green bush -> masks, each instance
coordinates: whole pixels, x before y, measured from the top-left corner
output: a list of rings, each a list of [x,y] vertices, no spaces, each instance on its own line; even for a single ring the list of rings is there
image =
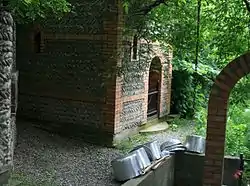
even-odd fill
[[[236,124],[238,125],[232,124],[228,124],[226,130],[226,144],[225,153],[228,155],[237,156],[241,153],[248,156],[249,154],[249,150],[247,146],[246,139],[245,137],[247,133],[247,125],[245,124]]]
[[[195,111],[198,107],[204,107],[207,99],[207,95],[209,91],[210,87],[210,82],[206,77],[194,72],[187,69],[183,69],[185,70],[174,70],[173,73],[171,100],[171,112],[174,114],[179,114],[184,118],[193,118]]]
[[[196,112],[195,115],[196,126],[195,129],[195,134],[200,135],[205,137],[206,135],[206,131],[207,115],[207,109],[206,109],[202,107],[199,110],[199,112]]]
[[[227,123],[226,130],[226,146],[225,151],[226,155],[238,156],[241,153],[248,157],[250,154],[250,110],[246,110],[243,105],[232,105],[229,110],[228,113]],[[207,111],[207,109],[201,108],[198,110],[200,111],[195,114],[196,125],[195,130],[195,134],[203,136],[206,136]]]

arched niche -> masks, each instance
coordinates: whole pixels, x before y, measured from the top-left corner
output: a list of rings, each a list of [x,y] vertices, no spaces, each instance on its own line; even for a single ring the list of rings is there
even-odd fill
[[[220,73],[216,78],[210,94],[208,106],[207,127],[206,147],[204,167],[203,184],[205,186],[221,186],[223,179],[224,156],[226,129],[227,113],[229,96],[231,91],[237,82],[243,77],[250,73],[250,51],[229,63]]]
[[[159,112],[158,117],[160,118],[166,116],[170,111],[171,93],[172,71],[172,63],[171,65],[172,57],[172,50],[170,47],[169,51],[163,50],[162,46],[157,42],[153,42],[149,44],[148,42],[144,40],[140,40],[140,60],[147,62],[145,64],[145,68],[146,66],[144,79],[145,81],[145,90],[146,94],[148,92],[148,88],[149,74],[150,69],[155,68],[155,64],[158,64],[158,70],[160,73],[160,79],[159,86],[160,90],[159,95]],[[148,103],[148,99],[145,99],[145,103],[143,104],[147,105]],[[146,118],[147,116],[147,112],[145,116]]]
[[[162,66],[160,58],[157,56],[153,58],[150,64],[150,66],[148,76],[148,100],[147,107],[148,105],[147,114],[147,119],[159,117],[160,109],[160,103],[162,78]]]

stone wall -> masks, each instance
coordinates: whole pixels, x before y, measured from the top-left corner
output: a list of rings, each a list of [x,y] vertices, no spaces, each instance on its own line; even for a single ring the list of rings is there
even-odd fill
[[[1,111],[0,116],[1,120],[0,131],[1,129],[0,142],[0,185],[5,184],[10,174],[9,174],[13,167],[13,152],[14,137],[12,129],[13,124],[11,114],[11,81],[12,83],[11,74],[12,70],[15,56],[15,47],[12,46],[15,44],[14,29],[15,29],[14,25],[14,21],[11,13],[7,12],[4,7],[0,3],[0,23],[1,27],[0,34],[0,93],[1,91],[0,98],[0,107]]]
[[[160,89],[159,102],[159,107],[158,109],[159,113],[158,117],[162,117],[169,114],[170,108],[171,87],[172,71],[171,61],[172,59],[172,52],[167,53],[164,51],[162,49],[158,43],[148,43],[141,39],[138,45],[138,56],[136,59],[132,59],[132,42],[128,40],[123,42],[124,48],[124,54],[122,63],[121,74],[121,85],[122,89],[121,100],[121,106],[120,117],[121,122],[117,125],[115,129],[115,133],[117,134],[125,130],[132,130],[141,125],[147,122],[147,116],[148,94],[149,71],[151,63],[154,57],[158,57],[160,61],[161,75]]]
[[[87,1],[85,0],[75,0],[71,2],[75,6],[74,13],[67,14],[64,19],[60,21],[49,19],[43,24],[35,28],[37,30],[41,30],[41,38],[40,53],[34,51],[34,27],[29,25],[17,25],[17,66],[20,73],[19,88],[19,103],[18,116],[23,118],[42,121],[42,127],[44,127],[67,133],[71,131],[74,136],[78,135],[85,136],[96,134],[102,139],[97,139],[96,136],[90,141],[97,140],[103,142],[102,136],[108,136],[108,143],[111,143],[116,119],[115,110],[119,101],[115,99],[117,86],[115,68],[119,61],[118,51],[121,45],[120,41],[122,24],[122,14],[120,1],[108,0]]]

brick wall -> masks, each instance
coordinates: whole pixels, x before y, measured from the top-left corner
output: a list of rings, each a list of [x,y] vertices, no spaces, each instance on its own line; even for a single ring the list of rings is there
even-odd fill
[[[114,123],[119,122],[115,113],[115,109],[119,107],[119,100],[115,98],[119,88],[119,81],[116,77],[115,68],[119,61],[118,50],[121,45],[120,41],[122,24],[122,14],[120,0],[107,0],[94,1],[76,0],[71,2],[75,7],[76,14],[70,14],[60,21],[49,19],[37,30],[41,29],[41,52],[37,54],[34,50],[33,33],[34,28],[29,25],[18,25],[17,30],[17,66],[20,71],[19,92],[19,103],[18,116],[28,119],[43,121],[42,126],[50,129],[68,133],[71,131],[74,136],[79,135],[87,138],[94,136],[90,141],[96,140],[105,143],[103,137],[108,136],[107,143],[111,144],[114,131]]]
[[[159,117],[162,117],[168,114],[170,110],[170,102],[172,70],[171,62],[172,58],[172,54],[171,52],[167,54],[161,48],[159,44],[155,43],[148,44],[146,41],[141,40],[138,46],[138,55],[137,59],[132,59],[131,50],[132,45],[130,40],[128,40],[123,42],[124,48],[124,54],[122,62],[121,75],[121,79],[122,83],[121,88],[122,88],[121,99],[120,122],[115,128],[115,135],[125,130],[130,130],[135,128],[146,122],[147,122],[147,116],[148,94],[149,71],[151,63],[154,57],[159,58],[160,62],[160,77],[161,75],[160,82],[159,105]]]
[[[42,127],[64,133],[70,133],[75,136],[82,136],[88,139],[92,142],[96,141],[111,144],[113,139],[113,135],[135,128],[143,123],[147,121],[148,84],[149,70],[152,59],[156,56],[160,59],[161,67],[161,89],[159,99],[159,117],[169,114],[172,70],[171,65],[171,53],[165,55],[158,44],[150,44],[149,47],[145,41],[141,42],[139,46],[139,54],[137,59],[131,59],[131,42],[122,43],[123,18],[121,0],[111,0],[87,1],[75,0],[73,3],[75,7],[74,13],[67,15],[64,19],[59,21],[48,19],[45,24],[35,25],[18,25],[17,30],[17,66],[20,72],[19,89],[19,103],[18,116],[36,121],[42,121]],[[35,46],[34,33],[41,31],[41,35],[40,52]],[[117,74],[117,69],[123,69],[126,68],[123,75]]]
[[[247,53],[234,60],[225,67],[217,77],[211,91],[208,107],[207,133],[206,142],[206,152],[204,170],[204,175],[203,186],[220,186],[222,183],[223,173],[224,159],[225,137],[226,133],[227,109],[230,92],[235,85],[243,76],[247,75],[250,71],[250,53]]]

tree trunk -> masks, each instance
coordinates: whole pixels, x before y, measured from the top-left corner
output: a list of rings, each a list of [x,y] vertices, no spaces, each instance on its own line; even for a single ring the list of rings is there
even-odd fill
[[[14,32],[13,34],[14,26],[13,19],[10,13],[1,10],[0,15],[0,167],[12,167],[13,163],[13,139],[11,127],[11,74],[13,62],[14,50],[14,42],[13,44],[14,36]]]

